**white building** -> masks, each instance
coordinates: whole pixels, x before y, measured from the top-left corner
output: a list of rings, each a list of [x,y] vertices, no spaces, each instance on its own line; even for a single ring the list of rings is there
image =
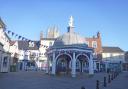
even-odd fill
[[[39,59],[40,63],[40,68],[43,68],[45,70],[47,66],[47,61],[46,50],[51,46],[54,44],[55,38],[41,38],[40,43],[39,53],[40,53]]]
[[[102,47],[103,49],[102,56],[102,60],[104,61],[117,62],[121,62],[119,61],[124,62],[125,62],[124,56],[125,52],[121,49],[118,47]]]
[[[51,46],[53,46],[54,42],[59,35],[60,35],[59,32],[58,27],[56,26],[52,26],[50,27],[49,27],[46,34],[47,34],[46,37],[45,37],[41,31],[40,36],[40,41],[39,54],[39,59],[40,63],[39,61],[40,65],[40,68],[44,70],[47,68],[47,61],[46,50]]]
[[[33,70],[37,69],[40,65],[39,60],[39,46],[38,48],[39,41],[34,41],[30,42],[26,41],[18,41],[18,45],[19,53],[20,54],[19,57],[19,69],[22,70]]]
[[[118,47],[101,47],[103,48],[102,57],[102,62],[105,64],[104,67],[107,72],[107,69],[111,69],[114,65],[114,64],[118,65],[117,64],[119,65],[119,63],[121,67],[123,62],[124,64],[125,62],[125,57],[124,59],[125,53],[122,49],[121,49]]]
[[[0,45],[1,43],[0,52],[0,72],[9,72],[10,67],[10,63],[11,55],[9,52],[10,46],[10,39],[5,32],[6,28],[6,27],[2,20],[0,18]]]
[[[13,65],[17,65],[19,58],[19,54],[20,56],[18,46],[18,41],[10,41],[10,47],[9,51],[11,54],[11,60],[10,64]]]

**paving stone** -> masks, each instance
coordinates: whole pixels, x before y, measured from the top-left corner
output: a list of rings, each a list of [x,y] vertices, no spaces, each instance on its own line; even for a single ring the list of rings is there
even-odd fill
[[[32,71],[28,72],[18,72],[2,73],[0,75],[0,89],[81,89],[82,86],[85,86],[85,89],[96,89],[96,81],[97,79],[101,81],[103,81],[103,77],[107,75],[106,73],[98,73],[96,74],[92,77],[88,77],[85,75],[84,75],[80,77],[79,76],[75,78],[73,78],[69,76],[53,76],[47,75],[44,73],[39,71],[35,71],[31,72]],[[122,75],[118,76],[120,78],[115,79],[112,84],[108,84],[110,85],[105,89],[126,89],[124,85],[120,86],[120,82],[117,81],[123,81],[122,83],[123,84],[124,84],[128,85],[128,84],[124,83],[123,83],[125,79],[126,77],[127,79],[128,81],[128,75],[127,77],[125,73],[123,74],[122,72]],[[115,83],[119,84],[117,85],[121,87],[123,86],[123,88],[113,88],[115,85]],[[123,78],[121,77],[125,77],[125,78]],[[113,87],[111,88],[108,87]],[[128,89],[128,87],[126,88]]]

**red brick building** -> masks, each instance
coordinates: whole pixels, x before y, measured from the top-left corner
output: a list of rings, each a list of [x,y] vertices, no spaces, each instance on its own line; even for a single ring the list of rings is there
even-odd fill
[[[91,47],[94,48],[94,52],[95,58],[96,58],[100,60],[102,59],[102,45],[101,36],[100,32],[97,32],[97,35],[92,37],[93,38],[85,38],[86,42],[90,48]]]

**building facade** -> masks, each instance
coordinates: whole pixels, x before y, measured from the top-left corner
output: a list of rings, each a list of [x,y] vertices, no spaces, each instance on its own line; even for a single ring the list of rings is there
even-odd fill
[[[11,55],[9,51],[10,47],[10,39],[6,33],[5,34],[6,27],[2,20],[1,19],[0,17],[0,47],[1,45],[0,50],[0,72],[9,72],[10,68],[10,65]]]
[[[18,69],[21,70],[36,70],[39,66],[40,68],[39,57],[39,44],[38,46],[39,42],[40,41],[31,41],[33,42],[25,41],[18,41],[18,45],[19,55],[20,53],[18,63],[19,63],[18,66],[19,64]]]
[[[88,46],[93,48],[94,50],[94,57],[98,60],[102,60],[102,43],[101,36],[100,32],[97,32],[97,35],[90,38],[85,37],[87,38],[85,38],[86,42],[88,45]]]
[[[123,50],[118,47],[111,47],[105,46],[107,47],[102,47],[103,49],[102,56],[102,60],[105,61],[117,62],[121,62],[119,61],[124,62],[125,62],[125,57],[124,59],[125,54],[124,56],[125,52]]]
[[[125,53],[121,48],[117,47],[110,47],[106,46],[101,48],[103,49],[102,56],[102,63],[105,65],[102,65],[102,68],[107,72],[109,70],[114,70],[114,67],[118,68],[122,70],[123,70],[123,63],[125,63],[125,59],[124,55],[125,57]]]

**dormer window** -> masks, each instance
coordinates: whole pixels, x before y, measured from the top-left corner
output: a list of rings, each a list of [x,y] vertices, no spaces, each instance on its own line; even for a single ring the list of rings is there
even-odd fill
[[[29,42],[29,47],[34,47],[34,42]]]

